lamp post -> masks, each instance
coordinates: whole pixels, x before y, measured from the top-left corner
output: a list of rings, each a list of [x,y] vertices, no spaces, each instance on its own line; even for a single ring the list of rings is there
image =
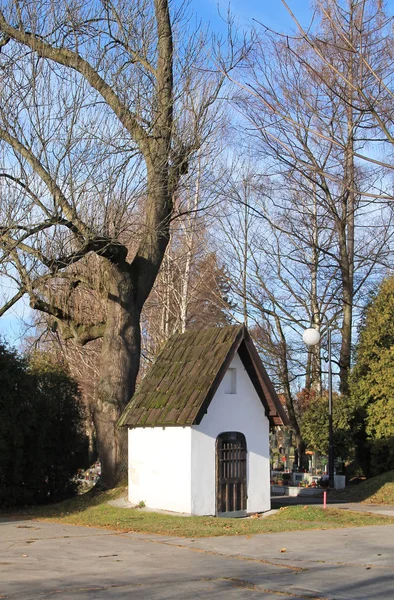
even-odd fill
[[[328,463],[328,471],[330,486],[334,488],[334,454],[333,431],[332,408],[332,370],[331,347],[331,329],[329,325],[327,329],[328,349],[328,354],[327,358],[328,366],[328,395],[329,405],[328,409],[329,425],[329,440]],[[303,334],[303,340],[307,346],[314,346],[320,342],[320,332],[314,328],[307,328]]]

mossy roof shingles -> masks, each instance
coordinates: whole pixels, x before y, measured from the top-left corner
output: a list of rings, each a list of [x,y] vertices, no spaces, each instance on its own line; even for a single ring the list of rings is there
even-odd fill
[[[262,365],[254,364],[260,360],[245,326],[229,326],[196,331],[191,330],[171,337],[144,378],[125,410],[119,421],[119,425],[132,427],[151,426],[180,426],[198,424],[205,413],[233,357],[238,350],[242,360],[263,403],[272,424],[282,424],[287,418]]]

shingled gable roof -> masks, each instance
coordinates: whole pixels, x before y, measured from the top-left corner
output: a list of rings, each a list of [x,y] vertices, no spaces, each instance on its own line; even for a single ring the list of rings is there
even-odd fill
[[[245,326],[227,326],[227,327],[185,332],[171,337],[144,378],[119,420],[118,426],[140,427],[196,425],[200,423],[224,376],[234,356],[238,352],[265,410],[271,425],[287,424],[287,417]]]

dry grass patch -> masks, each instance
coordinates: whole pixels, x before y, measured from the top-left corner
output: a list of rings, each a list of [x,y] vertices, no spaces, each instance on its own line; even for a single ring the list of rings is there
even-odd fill
[[[220,519],[212,517],[183,517],[149,512],[142,509],[132,509],[120,508],[109,505],[108,501],[123,495],[126,491],[122,488],[106,492],[90,492],[82,496],[51,506],[32,508],[22,513],[18,511],[18,516],[36,519],[42,519],[82,526],[97,527],[127,532],[148,533],[165,536],[188,537],[202,537],[232,535],[250,535],[260,533],[269,533],[317,529],[325,529],[374,525],[394,524],[394,518],[378,515],[327,508],[326,510],[319,506],[291,506],[283,508],[274,514],[264,518],[260,516],[240,519]]]

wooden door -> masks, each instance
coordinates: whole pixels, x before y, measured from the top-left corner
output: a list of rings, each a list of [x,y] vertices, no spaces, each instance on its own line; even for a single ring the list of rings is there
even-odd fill
[[[241,515],[246,514],[247,506],[247,459],[246,437],[241,433],[237,432],[224,432],[218,436],[216,443],[216,489],[217,511],[217,516],[226,516],[229,512],[233,517],[235,514]]]

